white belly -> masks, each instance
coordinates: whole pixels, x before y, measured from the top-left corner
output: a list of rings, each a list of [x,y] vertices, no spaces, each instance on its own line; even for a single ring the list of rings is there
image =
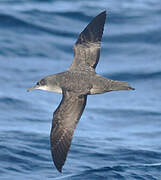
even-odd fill
[[[50,88],[46,86],[42,86],[37,89],[39,89],[53,92],[58,93],[62,93],[62,89],[60,87],[56,86],[55,86],[51,88]]]

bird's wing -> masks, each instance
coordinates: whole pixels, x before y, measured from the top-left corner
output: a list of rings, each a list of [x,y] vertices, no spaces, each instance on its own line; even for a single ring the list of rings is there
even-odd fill
[[[62,171],[62,167],[64,164],[70,147],[75,127],[81,116],[85,107],[86,103],[87,95],[81,95],[79,96],[67,91],[63,91],[63,96],[62,100],[60,104],[56,110],[53,115],[52,127],[50,137],[51,146],[51,150],[53,161],[58,171],[60,172]]]
[[[95,17],[80,34],[74,46],[74,59],[71,66],[70,65],[70,69],[78,68],[82,65],[89,66],[95,69],[96,66],[98,62],[100,54],[100,44],[102,37],[106,16],[106,10]]]

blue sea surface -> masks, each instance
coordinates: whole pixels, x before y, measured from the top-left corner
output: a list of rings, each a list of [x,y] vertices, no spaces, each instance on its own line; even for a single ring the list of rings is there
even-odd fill
[[[49,180],[47,179],[72,180],[161,180],[161,0],[126,0],[122,1],[114,0],[76,0],[1,0],[0,3],[0,180]],[[107,9],[107,16],[102,43],[101,56],[96,71],[103,76],[116,80],[127,81],[137,90],[133,91],[124,91],[112,92],[98,95],[88,96],[86,108],[76,129],[68,157],[61,174],[56,170],[51,158],[49,137],[51,128],[52,114],[57,107],[61,100],[61,95],[59,94],[36,90],[30,93],[26,93],[26,89],[33,86],[36,82],[46,75],[58,73],[66,70],[72,62],[73,56],[73,46],[79,34],[94,16]]]

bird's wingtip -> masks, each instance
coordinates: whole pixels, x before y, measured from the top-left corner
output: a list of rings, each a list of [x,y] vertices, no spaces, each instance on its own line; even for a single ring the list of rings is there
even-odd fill
[[[135,88],[130,87],[130,90],[135,90]]]
[[[105,10],[101,12],[98,16],[101,15],[106,16],[107,13],[106,8]]]
[[[58,173],[62,173],[62,168],[56,169],[60,172]]]
[[[107,12],[106,8],[102,13],[106,14]]]
[[[59,166],[54,163],[56,167],[56,169],[60,172],[58,173],[62,173],[62,170],[63,166]]]

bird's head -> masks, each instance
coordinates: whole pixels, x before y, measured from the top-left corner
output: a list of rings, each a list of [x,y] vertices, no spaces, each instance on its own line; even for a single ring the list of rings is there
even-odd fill
[[[31,88],[28,88],[27,90],[28,92],[32,90],[37,89],[43,90],[50,91],[58,93],[62,93],[62,90],[57,81],[56,76],[57,75],[51,75],[44,77],[44,78],[37,82],[37,84]]]
[[[33,88],[28,88],[27,90],[28,92],[35,89],[47,90],[47,80],[46,79],[42,79],[38,81],[35,86],[31,87]]]

